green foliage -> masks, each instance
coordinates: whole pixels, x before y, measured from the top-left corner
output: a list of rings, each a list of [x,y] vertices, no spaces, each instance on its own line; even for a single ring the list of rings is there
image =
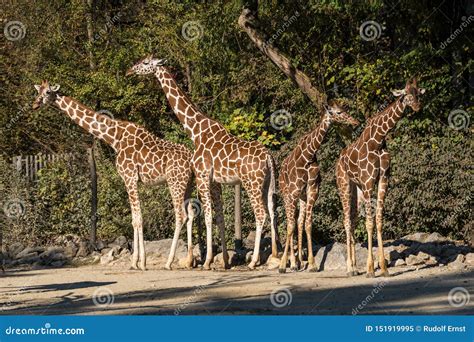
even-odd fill
[[[0,100],[0,146],[4,159],[2,180],[7,198],[20,196],[28,208],[20,220],[7,220],[7,227],[25,232],[22,236],[45,236],[68,231],[86,235],[90,219],[88,169],[84,161],[76,165],[54,165],[42,171],[37,185],[28,184],[8,170],[11,156],[55,152],[82,152],[90,145],[91,137],[59,111],[47,107],[33,113],[30,109],[36,93],[32,85],[44,79],[60,84],[62,91],[92,108],[109,110],[116,118],[136,122],[161,137],[192,146],[153,77],[125,77],[125,71],[136,61],[151,52],[168,60],[179,82],[201,109],[224,124],[233,133],[247,140],[259,140],[271,149],[279,163],[289,153],[299,138],[317,124],[321,116],[299,90],[253,44],[237,24],[242,2],[148,1],[95,1],[91,10],[83,0],[21,1],[1,6],[6,20],[18,20],[26,25],[26,37],[17,41],[6,40],[2,52],[2,96]],[[344,103],[351,114],[363,121],[393,101],[391,90],[402,88],[407,78],[417,75],[426,91],[422,110],[403,119],[387,140],[393,163],[386,209],[384,235],[395,237],[417,230],[437,231],[459,238],[466,238],[472,219],[468,210],[459,209],[470,206],[472,187],[472,134],[469,128],[457,131],[448,127],[448,117],[453,108],[472,113],[472,94],[468,81],[472,76],[472,45],[467,37],[472,36],[473,25],[469,26],[452,42],[442,47],[448,37],[462,22],[466,9],[463,2],[427,1],[397,2],[383,1],[300,0],[288,2],[259,2],[259,16],[264,30],[272,37],[298,11],[297,20],[291,22],[273,43],[310,77],[313,84]],[[114,157],[108,148],[98,148],[97,161],[99,180],[99,236],[106,238],[121,234],[132,235],[128,196],[114,166]],[[332,129],[318,157],[323,181],[314,214],[315,240],[344,240],[341,211],[334,178],[334,164],[345,143]],[[141,186],[140,191],[146,238],[171,237],[174,226],[174,217],[167,188]],[[278,132],[270,124],[270,114],[282,108],[292,114],[292,126]],[[359,27],[370,19],[380,24],[381,32],[377,39],[366,41],[361,38]],[[231,241],[233,222],[232,187],[224,187],[227,233]],[[197,22],[201,29],[199,38],[190,42],[182,36],[183,23]],[[244,194],[243,224],[245,233],[254,229],[254,219],[248,200]],[[90,10],[94,30],[100,37],[89,43],[85,17]],[[280,230],[285,231],[285,215],[279,208]],[[361,219],[358,232],[361,240],[365,235]]]

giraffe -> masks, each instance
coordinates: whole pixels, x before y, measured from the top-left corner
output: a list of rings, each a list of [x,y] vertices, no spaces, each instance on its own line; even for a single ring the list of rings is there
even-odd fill
[[[388,184],[390,161],[390,155],[385,146],[385,139],[389,131],[395,127],[405,111],[406,107],[410,107],[416,112],[420,110],[419,95],[424,93],[426,89],[418,88],[416,79],[408,80],[403,90],[396,90],[391,93],[398,98],[389,106],[369,119],[363,131],[357,140],[341,151],[336,167],[336,179],[344,214],[344,226],[346,234],[347,254],[347,272],[350,277],[359,274],[356,267],[354,229],[356,213],[359,199],[364,202],[366,215],[366,227],[368,239],[367,277],[375,277],[372,248],[373,224],[372,201],[374,188],[378,182],[378,188],[376,196],[376,223],[379,263],[382,276],[389,276],[384,256],[382,234],[382,218],[384,201]]]
[[[240,139],[227,132],[223,125],[205,115],[190,99],[178,85],[165,64],[166,59],[158,59],[148,56],[133,66],[127,71],[127,75],[135,74],[139,75],[154,74],[158,80],[172,109],[196,147],[192,159],[192,163],[204,211],[207,239],[207,251],[204,269],[209,269],[213,258],[212,249],[212,203],[216,208],[216,212],[218,216],[222,206],[220,185],[214,198],[210,192],[211,184],[242,184],[248,195],[256,218],[256,233],[254,250],[251,262],[248,267],[253,270],[259,261],[259,252],[261,235],[267,215],[270,217],[272,240],[272,257],[277,258],[277,250],[278,238],[274,205],[275,183],[275,168],[273,158],[262,144],[256,141],[249,142]],[[221,221],[219,225],[225,263],[227,259],[224,237],[224,225]]]
[[[133,253],[131,267],[137,269],[146,270],[146,259],[143,235],[142,217],[138,191],[138,182],[139,178],[144,184],[150,185],[167,183],[170,189],[175,213],[175,231],[169,256],[165,268],[170,269],[173,261],[181,228],[187,222],[188,253],[186,265],[189,269],[193,265],[192,226],[194,215],[190,198],[192,187],[191,151],[184,146],[161,139],[153,135],[140,126],[130,122],[114,119],[94,111],[70,97],[64,96],[58,92],[59,85],[51,86],[48,81],[44,81],[39,85],[35,85],[38,95],[33,104],[34,111],[44,105],[51,105],[58,108],[77,124],[94,136],[100,139],[112,147],[117,154],[116,161],[117,170],[124,182],[128,193],[132,216],[132,222],[134,233]]]
[[[287,264],[288,252],[290,250],[291,270],[297,270],[296,259],[293,250],[293,235],[295,227],[295,218],[296,208],[299,202],[298,227],[298,252],[299,264],[302,265],[302,248],[303,228],[306,232],[308,247],[308,270],[313,272],[319,270],[315,264],[312,247],[311,228],[313,206],[318,197],[319,186],[321,181],[320,178],[319,167],[317,163],[317,153],[329,128],[333,122],[337,122],[356,126],[360,123],[350,116],[340,107],[334,102],[330,102],[329,106],[325,106],[325,112],[318,126],[300,139],[297,145],[290,154],[286,157],[281,166],[279,174],[279,183],[284,202],[287,219],[287,237],[283,256],[280,263],[279,272],[285,273]]]

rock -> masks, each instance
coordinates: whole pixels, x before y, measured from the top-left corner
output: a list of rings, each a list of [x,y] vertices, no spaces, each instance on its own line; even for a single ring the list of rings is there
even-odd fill
[[[465,255],[465,258],[464,263],[468,264],[466,265],[474,266],[474,253],[469,253]]]
[[[45,248],[43,247],[28,247],[26,248],[17,254],[16,254],[15,258],[20,259],[18,258],[22,258],[33,253],[37,253],[36,254],[44,252]]]
[[[97,240],[96,243],[95,248],[100,251],[101,250],[105,248],[106,247],[104,242],[101,240]]]
[[[324,247],[320,248],[315,256],[315,260],[316,266],[321,270],[346,270],[346,246],[337,242]],[[357,257],[357,251],[356,253],[356,259]]]
[[[429,238],[430,234],[426,233],[418,232],[416,233],[410,234],[403,237],[402,236],[402,240],[404,240],[414,242],[424,243]]]
[[[397,259],[396,261],[395,259],[394,266],[396,267],[405,266],[406,264],[405,260],[403,259]]]
[[[426,253],[422,252],[419,252],[417,255],[418,259],[425,261],[429,259],[430,257],[430,255]]]
[[[61,260],[56,257],[57,254],[64,256],[63,251],[65,250],[61,247],[57,246],[50,246],[42,253],[39,256],[43,264],[50,264],[52,261]]]
[[[63,266],[66,262],[63,260],[57,260],[59,261],[55,261],[51,263],[51,266],[55,267],[59,267]]]
[[[418,258],[418,256],[416,255],[409,255],[405,260],[406,264],[410,266],[419,265],[423,264],[424,263],[422,259]]]
[[[253,250],[255,241],[255,237],[256,233],[253,229],[252,231],[250,231],[246,238],[244,238],[243,242],[243,246],[244,248]]]
[[[64,248],[64,253],[67,257],[71,259],[75,257],[78,250],[77,246],[72,242],[68,242],[68,243]]]
[[[195,259],[196,263],[199,263],[197,264],[204,262],[205,257],[205,253],[204,249],[202,252],[203,252],[201,255],[201,249],[199,245],[200,244],[195,244],[193,248],[193,255]]]
[[[108,264],[116,259],[116,256],[113,254],[117,252],[113,249],[110,249],[107,253],[107,254],[101,256],[100,260],[100,264],[103,265],[104,265]],[[117,248],[119,247],[114,247]]]
[[[253,251],[248,251],[245,256],[245,261],[247,264],[251,262],[253,255]]]
[[[464,263],[465,256],[461,254],[459,254],[455,259],[454,261],[449,264],[449,266],[455,269],[461,269],[465,268],[466,265]]]
[[[35,253],[31,253],[31,254],[22,258],[17,259],[12,262],[11,265],[13,265],[32,264],[40,261],[40,257]]]
[[[152,257],[158,257],[167,258],[169,254],[171,249],[172,239],[162,239],[164,240],[152,241],[145,241],[145,250],[148,257],[149,253]],[[187,248],[185,242],[179,238],[177,245],[175,256],[175,260],[178,260],[187,256]]]
[[[233,250],[227,250],[228,258],[229,265],[232,267],[233,266],[239,265],[241,262],[240,255]],[[214,258],[214,263],[222,267],[224,266],[223,253],[218,253]]]
[[[271,256],[270,256],[267,261],[266,265],[268,270],[271,270],[278,269],[280,264],[280,260],[279,258],[275,258]]]
[[[113,242],[108,244],[108,247],[116,247],[127,248],[128,246],[128,241],[126,237],[124,236],[118,236]]]
[[[19,253],[25,249],[24,245],[20,243],[14,243],[7,247],[8,256],[9,255],[12,259],[16,257],[18,253]]]
[[[112,248],[106,247],[108,248],[105,248],[101,250],[101,254],[104,255],[108,254],[110,250],[111,252]]]
[[[77,257],[84,257],[88,256],[91,253],[92,249],[92,248],[89,242],[84,240],[79,242],[79,246],[78,250],[76,254]]]
[[[430,266],[437,265],[438,263],[435,257],[431,256],[430,256],[428,260],[425,261],[425,264]]]
[[[449,241],[449,239],[436,232],[433,233],[431,233],[428,237],[427,236],[424,242],[429,243],[441,243]]]
[[[127,249],[122,249],[119,254],[120,259],[121,258],[125,257],[129,257],[131,254],[131,252]]]

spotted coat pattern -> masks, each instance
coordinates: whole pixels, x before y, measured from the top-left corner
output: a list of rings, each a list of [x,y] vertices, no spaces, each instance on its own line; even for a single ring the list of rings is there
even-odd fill
[[[127,121],[116,120],[92,110],[70,97],[60,95],[57,91],[59,86],[51,87],[46,80],[41,85],[35,86],[39,93],[33,105],[33,109],[37,109],[43,104],[51,104],[61,110],[77,124],[90,133],[111,146],[116,151],[116,168],[124,182],[128,193],[132,216],[132,223],[134,231],[134,244],[132,260],[132,268],[146,270],[146,261],[141,211],[138,190],[138,180],[140,179],[144,184],[151,185],[167,183],[172,197],[175,214],[175,233],[172,246],[166,267],[170,269],[174,256],[177,242],[182,225],[187,221],[188,233],[188,257],[187,264],[190,268],[192,264],[192,231],[193,211],[189,200],[192,189],[192,173],[191,164],[192,152],[184,146],[158,138],[140,126]]]
[[[421,108],[418,98],[425,90],[417,87],[416,79],[406,83],[405,89],[393,93],[400,97],[384,110],[368,120],[365,128],[357,140],[342,151],[336,166],[336,178],[344,214],[344,227],[346,232],[347,254],[347,271],[350,276],[358,274],[356,266],[354,228],[358,202],[363,201],[366,214],[366,227],[368,240],[367,277],[374,277],[374,265],[372,249],[373,224],[372,201],[374,189],[378,183],[378,192],[376,196],[376,223],[379,261],[382,275],[389,276],[384,256],[382,233],[382,217],[384,201],[388,184],[388,176],[390,164],[390,155],[385,146],[385,139],[389,131],[394,128],[402,116],[407,106],[411,107],[416,112]]]
[[[249,268],[254,268],[259,261],[259,256],[261,235],[267,215],[270,216],[272,239],[272,256],[277,257],[277,237],[274,205],[275,179],[274,161],[270,154],[261,143],[254,141],[250,142],[242,140],[228,133],[226,129],[218,122],[208,117],[198,109],[178,85],[168,69],[163,65],[166,61],[155,59],[150,56],[139,62],[130,69],[127,74],[154,74],[162,87],[170,106],[194,144],[195,150],[192,159],[192,163],[204,211],[207,237],[207,250],[204,268],[209,270],[212,259],[212,202],[216,209],[218,225],[220,230],[225,265],[227,266],[227,255],[225,245],[224,228],[221,211],[222,206],[219,186],[216,195],[212,196],[211,189],[213,184],[242,184],[248,195],[256,218],[256,234],[254,252]]]
[[[313,255],[312,244],[311,227],[313,206],[318,197],[319,186],[321,181],[320,176],[320,170],[317,161],[317,153],[331,124],[335,122],[357,126],[359,122],[347,114],[335,103],[326,108],[326,109],[320,124],[313,130],[301,138],[292,152],[286,157],[281,166],[279,174],[279,183],[284,202],[287,220],[287,235],[285,247],[279,270],[283,274],[286,269],[288,254],[290,251],[291,267],[293,270],[297,270],[295,255],[293,251],[293,237],[295,226],[295,216],[297,206],[299,202],[298,227],[298,253],[299,263],[301,266],[303,262],[302,255],[302,248],[303,228],[306,232],[308,247],[308,271],[318,271]]]

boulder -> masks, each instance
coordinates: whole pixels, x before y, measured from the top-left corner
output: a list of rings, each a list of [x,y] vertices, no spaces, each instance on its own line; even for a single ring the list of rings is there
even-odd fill
[[[12,258],[15,258],[17,255],[19,253],[25,249],[24,245],[21,243],[17,242],[12,244],[7,247],[7,251],[8,255]]]
[[[24,258],[24,257],[32,254],[33,253],[37,254],[45,251],[45,248],[43,247],[28,247],[26,248],[17,254],[16,254],[15,258],[17,259]]]
[[[315,257],[315,261],[316,265],[321,270],[346,270],[346,246],[337,242],[326,246],[319,249]],[[357,252],[356,257],[357,259]]]
[[[145,249],[146,253],[152,257],[158,257],[167,258],[171,249],[172,239],[162,239],[164,240],[152,241],[145,241]],[[175,256],[175,260],[178,260],[182,258],[187,256],[187,248],[185,242],[179,238],[177,245]]]
[[[89,255],[92,251],[92,247],[88,241],[83,240],[79,242],[78,246],[78,250],[76,254],[77,257],[85,257]]]
[[[64,248],[64,253],[67,257],[71,259],[75,257],[78,251],[78,248],[75,243],[71,242],[68,242],[66,246]]]
[[[101,240],[97,240],[96,242],[95,249],[99,250],[99,251],[105,248],[106,246],[104,242],[104,241]]]
[[[280,260],[279,258],[275,258],[271,256],[270,256],[267,261],[266,265],[268,270],[273,270],[278,269],[280,264]]]
[[[464,263],[471,266],[474,266],[474,253],[469,253],[465,255]]]
[[[106,265],[115,260],[117,255],[117,251],[114,248],[118,248],[120,247],[116,247],[112,248],[111,248],[106,254],[101,256],[100,259],[100,264],[102,265]]]
[[[128,241],[126,237],[124,236],[119,236],[112,242],[108,244],[108,247],[114,247],[127,248],[128,246]]]
[[[410,266],[419,265],[423,264],[424,263],[423,259],[420,258],[416,255],[409,255],[405,260],[406,264]]]
[[[396,267],[403,266],[407,265],[406,264],[406,263],[404,259],[398,259],[396,260],[395,261],[393,265]]]
[[[430,259],[430,255],[424,252],[419,252],[417,255],[418,259],[425,261]]]
[[[234,250],[227,250],[229,264],[231,267],[236,266],[242,263],[241,255],[239,254]],[[222,267],[224,266],[223,253],[218,253],[214,258],[214,263]]]

